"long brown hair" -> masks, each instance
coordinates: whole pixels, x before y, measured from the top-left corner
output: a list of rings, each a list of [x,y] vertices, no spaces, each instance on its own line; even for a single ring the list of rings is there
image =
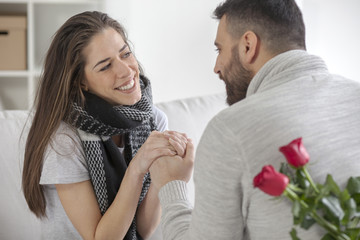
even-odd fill
[[[42,186],[39,184],[42,170],[44,153],[50,142],[52,136],[59,126],[61,121],[69,123],[73,104],[76,103],[82,107],[84,103],[84,99],[81,87],[81,83],[85,76],[84,72],[85,60],[83,53],[83,49],[88,45],[94,35],[110,27],[116,30],[123,38],[125,43],[129,46],[126,34],[122,26],[118,22],[111,18],[106,14],[94,11],[95,12],[83,12],[72,17],[65,22],[55,34],[46,56],[44,67],[34,105],[35,112],[26,142],[22,180],[22,186],[25,198],[30,209],[39,218],[46,216],[46,202]]]

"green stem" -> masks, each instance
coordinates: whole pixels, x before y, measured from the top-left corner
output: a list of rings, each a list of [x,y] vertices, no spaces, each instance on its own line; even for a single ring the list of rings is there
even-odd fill
[[[346,236],[340,233],[336,226],[326,220],[321,216],[313,209],[309,209],[309,207],[304,201],[300,199],[296,193],[291,189],[293,186],[292,184],[288,184],[287,188],[285,189],[284,193],[289,199],[293,201],[293,202],[297,200],[305,209],[309,210],[310,213],[312,218],[321,226],[329,232],[335,239],[340,240],[349,240],[351,239]]]
[[[300,193],[300,194],[304,193],[304,190],[302,188],[296,187],[298,186],[291,184],[289,184],[286,186],[296,193]]]
[[[310,175],[305,166],[304,166],[300,168],[304,173],[307,179],[310,183],[310,184],[318,195],[319,191],[317,187],[316,186],[316,185],[313,181]]]
[[[316,211],[312,210],[311,212],[311,216],[315,219],[317,223],[327,230],[335,239],[342,240],[350,240],[350,238],[345,238],[334,225],[326,220],[322,217],[318,215]]]
[[[294,202],[296,200],[300,201],[299,197],[298,196],[294,191],[295,190],[293,190],[295,186],[290,183],[289,183],[286,188],[284,192],[284,193],[288,198]],[[305,207],[308,208],[308,207],[306,203],[303,203],[307,206]]]

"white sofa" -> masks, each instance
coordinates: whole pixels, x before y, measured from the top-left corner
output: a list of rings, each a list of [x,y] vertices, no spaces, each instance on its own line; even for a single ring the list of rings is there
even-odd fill
[[[1,186],[0,201],[0,240],[23,240],[21,239],[33,240],[40,239],[40,234],[41,230],[39,221],[28,209],[21,190],[21,177],[22,161],[27,130],[24,126],[27,118],[27,111],[0,111],[0,182]],[[204,129],[211,118],[218,112],[226,107],[225,93],[221,93],[210,95],[172,101],[155,104],[165,112],[168,117],[169,123],[169,129],[187,133],[193,140],[196,147]],[[194,187],[191,180],[189,183],[189,192],[192,203],[194,200]],[[161,230],[157,229],[151,240],[161,240]]]

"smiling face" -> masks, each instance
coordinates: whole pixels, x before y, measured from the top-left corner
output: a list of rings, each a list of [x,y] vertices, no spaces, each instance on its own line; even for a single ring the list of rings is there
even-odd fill
[[[85,79],[83,83],[85,89],[94,94],[102,98],[113,105],[132,105],[139,101],[141,97],[141,91],[139,81],[139,69],[137,61],[127,45],[124,41],[121,35],[112,28],[107,28],[93,37],[87,47],[83,51],[86,60],[85,69]]]

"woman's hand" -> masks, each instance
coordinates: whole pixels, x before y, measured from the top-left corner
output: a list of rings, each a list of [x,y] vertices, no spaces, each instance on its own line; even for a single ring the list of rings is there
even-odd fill
[[[165,131],[164,134],[168,137],[169,141],[169,142],[173,148],[180,157],[184,157],[186,152],[186,146],[189,139],[185,133],[181,133],[174,131]]]
[[[157,131],[153,131],[134,157],[130,164],[135,170],[139,174],[143,175],[148,172],[150,167],[154,160],[164,156],[173,156],[177,155],[184,156],[186,147],[187,139],[186,135],[173,131],[167,131],[163,133]]]
[[[176,156],[165,156],[158,159],[151,165],[150,170],[151,178],[154,185],[158,190],[167,183],[171,181],[177,180],[181,180],[187,182],[190,180],[192,174],[194,159],[194,146],[191,140],[189,139],[186,149],[186,153],[184,157]]]

